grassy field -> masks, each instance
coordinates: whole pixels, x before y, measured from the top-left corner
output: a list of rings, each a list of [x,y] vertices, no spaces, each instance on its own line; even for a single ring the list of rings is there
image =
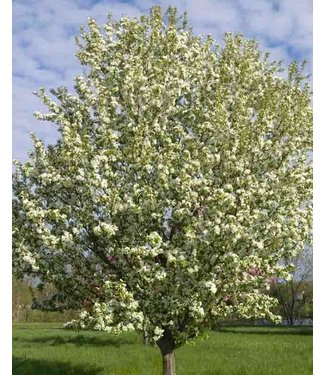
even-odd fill
[[[14,324],[13,329],[13,374],[20,375],[28,374],[35,375],[71,374],[86,375],[108,374],[113,375],[161,375],[161,362],[159,350],[154,347],[143,346],[141,337],[135,333],[126,333],[119,336],[115,336],[100,332],[73,332],[62,329],[62,325],[54,324],[30,324]],[[209,338],[205,340],[196,340],[196,346],[188,345],[176,350],[176,369],[178,375],[202,374],[225,375],[289,375],[296,374],[303,375],[312,374],[312,328],[306,327],[285,328],[281,327],[268,328],[264,327],[228,327],[219,332],[211,332]]]

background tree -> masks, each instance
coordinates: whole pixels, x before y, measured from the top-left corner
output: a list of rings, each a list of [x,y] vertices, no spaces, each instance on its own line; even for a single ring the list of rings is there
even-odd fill
[[[31,309],[32,299],[30,290],[30,286],[25,281],[14,278],[12,280],[12,319],[15,324],[19,322],[28,320],[28,316]]]
[[[48,283],[42,284],[35,278],[26,276],[21,279],[13,278],[12,281],[12,319],[14,323],[29,322],[64,322],[78,317],[78,312],[72,308],[68,309],[65,300],[62,295],[53,284]]]
[[[270,278],[287,275],[291,269],[279,263],[280,259],[296,255],[310,239],[311,213],[311,166],[306,157],[312,146],[312,112],[310,106],[310,90],[295,62],[288,68],[288,79],[277,77],[283,70],[278,63],[269,62],[255,41],[246,41],[241,35],[226,34],[222,49],[209,35],[205,41],[186,29],[185,17],[179,25],[175,8],[169,8],[165,23],[159,7],[153,7],[149,16],[133,19],[123,17],[116,23],[110,18],[102,29],[90,18],[88,31],[82,29],[77,57],[86,68],[84,75],[75,78],[75,93],[71,94],[63,87],[50,91],[55,100],[42,89],[37,94],[49,108],[49,114],[36,113],[38,119],[54,122],[60,134],[58,143],[47,147],[34,135],[34,148],[27,163],[16,162],[14,180],[14,268],[17,275],[35,272],[45,281],[51,281],[74,304],[87,309],[80,315],[79,326],[112,332],[134,329],[142,331],[147,340],[158,345],[162,354],[165,374],[175,373],[174,350],[210,326],[211,321],[235,314],[244,318],[251,317],[277,319],[270,310],[276,301],[265,292]]]
[[[312,273],[313,269],[312,264],[312,253],[310,248],[305,248],[299,255],[292,259],[283,261],[287,264],[289,263],[294,264],[295,267],[291,278],[287,280],[283,279],[272,285],[270,293],[273,296],[279,301],[278,309],[280,314],[286,321],[289,325],[293,325],[298,318],[312,318],[313,289],[312,280]]]

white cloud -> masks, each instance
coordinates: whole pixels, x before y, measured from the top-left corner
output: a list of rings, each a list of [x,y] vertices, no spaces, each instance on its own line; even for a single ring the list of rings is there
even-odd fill
[[[241,18],[241,14],[237,10],[237,9],[232,2],[226,1],[201,0],[199,4],[196,0],[188,0],[186,6],[189,15],[189,19],[195,24],[207,24],[205,23],[213,24],[219,29],[225,31],[229,31],[233,30],[240,29]]]

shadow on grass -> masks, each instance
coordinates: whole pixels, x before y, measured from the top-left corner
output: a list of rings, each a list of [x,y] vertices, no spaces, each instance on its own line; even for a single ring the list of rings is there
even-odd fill
[[[221,327],[218,331],[218,332],[227,333],[244,334],[265,335],[297,335],[312,336],[313,334],[313,329],[310,327],[304,327],[298,328],[294,327],[280,328],[275,327],[273,328],[255,329],[257,328],[235,328]]]
[[[34,359],[28,359],[17,357],[13,357],[13,365],[12,367],[13,371],[13,375],[78,375],[92,375],[103,374],[103,368],[80,365],[78,366],[63,362],[42,360]]]
[[[17,330],[35,330],[33,329],[42,330],[56,330],[65,331],[67,330],[63,327],[51,327],[33,326],[29,327],[23,326],[24,327],[14,326],[14,329]]]
[[[138,342],[134,340],[131,340],[119,337],[112,337],[101,339],[96,337],[92,337],[81,335],[64,337],[58,336],[52,336],[32,338],[14,338],[13,341],[19,343],[46,344],[52,346],[57,346],[67,344],[73,344],[77,346],[84,346],[88,345],[100,347],[109,346],[120,347],[126,345],[138,344]]]

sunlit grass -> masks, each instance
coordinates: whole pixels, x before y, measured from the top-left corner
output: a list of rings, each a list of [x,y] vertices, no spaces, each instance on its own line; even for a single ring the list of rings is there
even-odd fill
[[[13,329],[13,374],[51,375],[56,374],[63,375],[67,374],[90,375],[100,374],[121,375],[148,375],[161,375],[161,360],[158,348],[143,345],[141,336],[135,333],[126,333],[116,336],[100,332],[79,332],[67,331],[57,324],[30,324],[14,324]],[[303,375],[312,374],[312,328],[306,327],[285,328],[281,327],[228,327],[219,332],[211,332],[208,339],[204,340],[197,339],[194,346],[188,345],[176,350],[176,364],[177,374],[250,375],[289,375],[296,374]]]

